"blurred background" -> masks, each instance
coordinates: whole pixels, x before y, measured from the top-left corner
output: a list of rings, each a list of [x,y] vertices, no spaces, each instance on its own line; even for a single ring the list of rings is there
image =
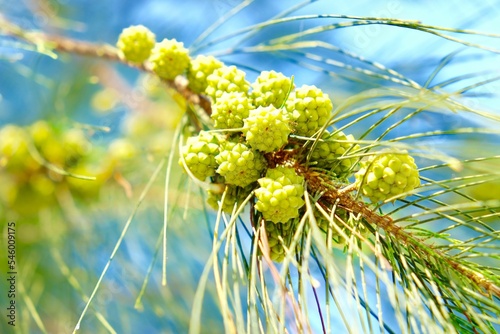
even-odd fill
[[[183,100],[154,79],[134,69],[102,60],[64,54],[54,57],[34,51],[32,46],[10,37],[0,36],[0,148],[17,151],[17,158],[0,167],[0,224],[3,235],[1,265],[3,273],[5,258],[6,222],[16,221],[18,277],[18,313],[16,331],[20,333],[67,333],[73,330],[89,296],[142,192],[171,148],[175,128],[183,113]],[[340,22],[336,19],[314,18],[287,22],[249,31],[250,35],[227,36],[291,10],[286,16],[328,14],[415,20],[433,26],[448,27],[500,34],[500,1],[424,1],[394,0],[349,2],[333,1],[247,1],[248,5],[232,16],[226,14],[243,3],[236,0],[135,1],[41,0],[6,1],[0,0],[0,14],[27,30],[35,29],[87,41],[114,44],[122,28],[138,24],[148,26],[158,39],[175,38],[190,48],[191,54],[214,54],[228,64],[238,65],[247,72],[248,80],[253,81],[260,71],[273,69],[295,77],[295,85],[314,84],[326,91],[336,105],[355,94],[375,87],[398,85],[362,72],[374,70],[360,57],[392,69],[423,86],[442,62],[447,63],[428,86],[444,83],[442,90],[452,92],[499,75],[498,54],[407,28],[385,25],[365,25],[329,30],[315,35],[315,39],[337,46],[341,52],[324,49],[316,51],[313,58],[306,52],[260,52],[252,47],[282,36],[303,32],[310,28]],[[118,333],[184,333],[188,331],[192,305],[199,278],[211,249],[214,212],[204,206],[200,192],[174,164],[169,196],[170,201],[168,243],[167,287],[161,286],[161,253],[157,258],[163,222],[163,201],[165,194],[165,173],[163,168],[140,206],[82,325],[82,333],[107,333],[111,327]],[[494,81],[463,93],[463,102],[468,106],[498,114],[500,83]],[[443,129],[469,125],[492,127],[492,123],[465,114],[450,121],[446,115],[437,113],[429,118],[416,120],[413,126],[428,129],[437,124]],[[209,285],[202,315],[204,333],[222,332],[223,328],[213,289]],[[60,162],[73,175],[97,177],[95,181],[63,177],[54,166],[45,166],[32,157],[26,135],[31,137],[45,158],[55,165]],[[469,34],[452,34],[457,38],[492,49],[500,50],[499,39]],[[460,156],[467,148],[460,141],[447,142],[445,138],[435,138],[451,155]],[[500,196],[500,184],[492,184],[486,197]],[[13,329],[7,326],[2,312],[0,332],[8,333]],[[494,150],[498,142],[493,138],[485,146]],[[141,288],[147,276],[149,281],[138,303]],[[1,279],[2,309],[6,282]],[[218,20],[220,24],[214,31],[208,30]]]

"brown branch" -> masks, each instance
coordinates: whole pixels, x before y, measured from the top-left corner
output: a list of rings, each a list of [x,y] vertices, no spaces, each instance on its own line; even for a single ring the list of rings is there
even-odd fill
[[[48,34],[36,31],[27,31],[7,20],[4,16],[0,15],[0,31],[5,34],[25,41],[36,46],[40,49],[46,49],[58,52],[74,54],[82,56],[99,58],[121,63],[130,67],[136,68],[141,71],[156,75],[152,70],[147,62],[138,64],[129,62],[122,57],[118,49],[108,44],[86,42],[62,36]],[[187,80],[177,77],[182,79],[170,80],[161,79],[167,86],[175,90],[189,102],[194,105],[199,105],[209,116],[211,113],[211,102],[206,96],[196,93],[189,89]]]
[[[25,41],[38,47],[56,51],[98,58],[121,63],[145,72],[154,74],[147,63],[137,64],[129,62],[122,58],[117,48],[107,44],[100,44],[76,40],[67,37],[52,35],[34,31],[27,31],[9,21],[0,14],[0,30],[5,34]],[[370,223],[374,224],[403,243],[418,245],[430,255],[430,251],[425,247],[425,243],[416,237],[410,235],[393,222],[392,218],[388,216],[381,216],[371,210],[363,203],[352,198],[349,193],[351,189],[338,189],[332,184],[321,177],[319,173],[309,171],[304,166],[298,166],[297,171],[306,177],[308,184],[312,192],[323,191],[322,199],[341,208],[362,216]],[[500,288],[482,275],[465,266],[450,259],[439,251],[433,249],[432,252],[443,258],[450,267],[470,280],[488,292],[500,298]],[[162,80],[171,88],[175,90],[184,97],[187,101],[204,109],[207,114],[211,115],[211,103],[204,95],[195,93],[188,88],[187,80],[179,77],[175,80]]]
[[[431,257],[437,256],[445,261],[448,266],[474,283],[486,291],[489,295],[494,295],[500,298],[500,288],[485,276],[453,260],[441,252],[426,245],[424,241],[408,233],[401,227],[395,224],[392,218],[387,215],[382,216],[373,211],[362,202],[356,200],[349,194],[351,187],[349,186],[343,189],[339,189],[328,180],[325,180],[320,173],[309,170],[303,166],[298,165],[296,168],[298,172],[304,176],[312,193],[322,193],[321,199],[333,206],[334,205],[350,212],[361,215],[366,221],[380,228],[400,242],[407,245],[414,245]]]

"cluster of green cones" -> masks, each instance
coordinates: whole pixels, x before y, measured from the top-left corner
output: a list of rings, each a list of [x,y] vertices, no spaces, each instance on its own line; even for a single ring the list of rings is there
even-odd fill
[[[192,59],[181,43],[166,39],[159,43],[154,43],[154,35],[141,26],[126,28],[116,43],[125,58],[132,62],[145,62],[160,78],[172,80],[178,75],[185,75],[189,87],[194,93],[204,95],[211,103],[210,119],[191,131],[181,150],[179,163],[190,176],[205,184],[208,192],[208,203],[216,209],[232,214],[242,204],[251,203],[258,216],[258,222],[264,222],[272,260],[279,261],[283,259],[283,250],[290,238],[294,225],[303,213],[304,194],[307,189],[307,171],[321,173],[341,184],[346,184],[355,179],[356,189],[373,203],[387,200],[409,193],[420,184],[418,170],[412,157],[405,151],[383,151],[376,154],[365,154],[353,135],[336,130],[329,123],[333,107],[330,97],[318,87],[309,85],[294,87],[293,79],[275,71],[262,71],[253,82],[247,81],[245,72],[234,65],[229,66],[212,56],[200,55]],[[338,229],[344,230],[346,225],[355,218],[346,210],[334,210],[330,207],[325,207],[327,215],[315,214],[322,229],[326,231],[331,227],[328,221],[341,221]]]

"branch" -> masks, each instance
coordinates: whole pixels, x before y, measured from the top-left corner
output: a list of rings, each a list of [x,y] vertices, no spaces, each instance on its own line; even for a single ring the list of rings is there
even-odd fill
[[[349,193],[352,187],[348,186],[343,189],[339,189],[329,181],[324,179],[319,173],[309,171],[303,167],[298,166],[298,171],[305,176],[308,185],[313,193],[322,193],[321,199],[328,203],[331,206],[335,205],[355,214],[360,214],[368,223],[373,224],[385,231],[386,235],[391,235],[397,240],[406,245],[412,245],[430,258],[434,258],[438,257],[444,260],[448,267],[470,280],[489,294],[500,298],[500,287],[494,284],[490,279],[459,262],[453,260],[445,254],[425,244],[424,241],[408,233],[401,227],[395,224],[393,220],[390,216],[386,215],[381,216],[369,208],[362,202],[353,199]]]
[[[82,56],[93,57],[116,62],[135,68],[141,71],[156,75],[150,67],[148,61],[140,64],[129,62],[123,58],[117,48],[108,44],[86,42],[62,36],[48,34],[36,31],[28,31],[13,23],[7,20],[4,16],[0,14],[0,32],[6,35],[11,36],[29,43],[35,45],[38,50],[50,50],[54,51],[74,54]],[[175,90],[181,95],[190,103],[194,105],[199,105],[209,116],[211,113],[211,102],[206,96],[194,92],[188,88],[188,82],[183,76],[179,76],[174,80],[169,80],[161,79],[167,86]]]

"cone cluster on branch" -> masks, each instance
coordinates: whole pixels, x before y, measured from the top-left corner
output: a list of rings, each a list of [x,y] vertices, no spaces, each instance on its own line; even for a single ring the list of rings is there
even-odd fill
[[[224,184],[226,191],[224,202],[220,204],[223,211],[230,212],[253,191],[254,195],[254,207],[266,223],[266,232],[270,245],[272,259],[278,261],[283,259],[283,250],[292,231],[291,227],[303,213],[305,178],[297,173],[296,164],[306,164],[311,169],[325,173],[339,180],[346,181],[353,175],[361,159],[360,148],[353,136],[328,127],[333,104],[329,96],[316,86],[306,85],[294,88],[293,79],[275,71],[262,71],[253,83],[247,81],[245,72],[235,66],[229,66],[213,57],[199,56],[187,62],[188,56],[177,41],[167,42],[163,41],[162,48],[155,46],[149,59],[159,76],[171,78],[175,75],[185,74],[189,82],[188,87],[197,93],[206,95],[212,102],[212,124],[207,124],[205,130],[188,138],[182,150],[179,162],[191,175],[204,182]],[[359,191],[374,203],[409,192],[419,185],[417,168],[411,157],[405,152],[379,154],[363,161],[355,176]],[[222,194],[209,190],[208,202],[213,206],[222,199]],[[351,221],[347,211],[338,210],[343,214],[331,215],[345,223]],[[316,215],[322,229],[327,230],[329,226],[327,218]],[[298,152],[287,159],[276,159],[287,152]],[[125,42],[118,42],[126,58],[128,49]],[[304,146],[312,150],[305,162],[304,150],[300,148]],[[142,42],[134,41],[135,45],[144,45],[149,49],[148,39]],[[166,67],[160,70],[156,64],[162,63]],[[152,35],[142,33],[145,39]]]
[[[190,135],[182,148],[179,163],[189,174],[201,181],[222,185],[218,187],[209,187],[208,200],[210,205],[229,213],[252,193],[254,206],[259,218],[264,220],[273,260],[283,260],[283,250],[297,220],[304,212],[304,194],[307,177],[303,176],[305,170],[312,170],[345,183],[355,174],[355,183],[361,194],[375,203],[410,192],[419,185],[418,171],[412,157],[406,152],[385,152],[362,159],[363,153],[352,135],[332,128],[329,123],[333,105],[329,96],[316,86],[308,85],[294,87],[292,78],[275,71],[262,71],[253,82],[249,82],[244,71],[233,65],[229,66],[214,57],[200,55],[192,59],[182,43],[166,39],[151,46],[154,35],[141,26],[126,28],[121,35],[117,44],[128,61],[147,61],[158,77],[172,80],[178,75],[185,75],[188,80],[188,87],[195,93],[205,95],[211,102],[211,123],[203,124],[203,130]],[[348,222],[353,222],[347,210],[339,209],[332,216],[334,221],[342,220],[344,225],[337,230],[345,230]],[[316,213],[320,228],[328,230],[329,220]],[[299,165],[307,168],[295,168]]]
[[[329,96],[316,86],[306,85],[295,87],[292,78],[273,70],[261,72],[253,82],[249,82],[244,71],[235,66],[230,66],[211,56],[200,55],[193,59],[182,43],[170,38],[156,43],[156,36],[144,26],[132,26],[123,30],[117,42],[121,57],[128,62],[148,66],[160,79],[172,80],[181,74],[188,80],[187,89],[207,97],[211,105],[210,119],[202,121],[199,125],[203,130],[190,131],[181,149],[179,163],[190,176],[214,186],[208,186],[208,204],[230,214],[245,201],[249,201],[254,209],[253,215],[257,224],[264,222],[272,260],[281,261],[298,221],[306,213],[304,196],[307,190],[319,203],[312,201],[314,213],[319,227],[326,232],[337,224],[336,232],[353,231],[353,214],[345,207],[335,208],[326,206],[318,186],[310,187],[308,175],[321,175],[313,180],[330,180],[324,191],[336,183],[344,185],[355,179],[351,187],[373,203],[405,197],[420,185],[418,170],[413,158],[405,151],[383,151],[369,154],[357,144],[354,136],[335,129],[329,122],[333,104]],[[133,143],[122,138],[110,144],[108,156],[110,163],[98,172],[98,180],[91,182],[64,176],[69,173],[93,176],[86,161],[90,145],[83,132],[77,129],[60,133],[43,121],[28,127],[6,126],[0,129],[0,175],[11,175],[0,193],[0,201],[15,204],[20,191],[27,191],[36,196],[49,198],[58,182],[90,194],[92,189],[98,189],[116,168],[124,168],[137,153]],[[316,205],[325,209],[320,215]]]

